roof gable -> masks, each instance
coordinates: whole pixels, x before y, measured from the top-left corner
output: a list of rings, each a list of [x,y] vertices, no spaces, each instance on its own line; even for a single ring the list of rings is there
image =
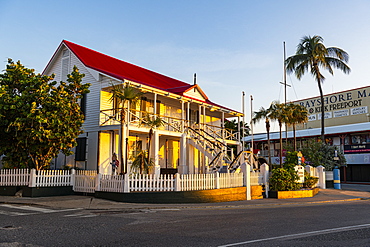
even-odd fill
[[[188,97],[195,98],[201,100],[208,100],[208,98],[198,85],[194,85],[188,88],[188,89],[184,91],[183,95]]]

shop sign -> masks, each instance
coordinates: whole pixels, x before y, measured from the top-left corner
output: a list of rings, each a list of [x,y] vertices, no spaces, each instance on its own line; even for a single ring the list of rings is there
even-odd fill
[[[353,145],[344,145],[344,153],[348,154],[351,153],[365,153],[370,152],[370,144],[357,144]]]

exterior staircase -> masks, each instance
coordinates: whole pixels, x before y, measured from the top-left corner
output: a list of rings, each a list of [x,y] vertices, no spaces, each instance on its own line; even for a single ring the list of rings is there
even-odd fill
[[[188,127],[187,129],[189,138],[188,140],[189,144],[193,146],[207,157],[210,161],[207,165],[207,172],[210,173],[218,172],[221,173],[232,173],[236,172],[239,166],[240,162],[239,162],[242,156],[242,152],[234,158],[233,153],[231,148],[214,136],[213,136],[202,129],[195,129]]]

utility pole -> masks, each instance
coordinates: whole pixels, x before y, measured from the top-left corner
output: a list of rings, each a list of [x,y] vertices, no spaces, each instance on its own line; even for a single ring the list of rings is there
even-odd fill
[[[253,147],[254,141],[253,126],[253,120],[252,122],[253,116],[253,97],[254,96],[250,95],[250,99],[251,115],[251,119],[250,123],[251,127],[251,145],[252,157],[253,155]]]
[[[242,122],[242,135],[241,133],[242,141],[242,151],[244,151],[245,143],[244,137],[245,129],[245,101],[244,103],[245,97],[245,93],[246,92],[242,91],[242,111],[243,115]]]
[[[284,73],[283,78],[283,82],[279,82],[284,85],[284,103],[286,107],[287,101],[287,86],[291,87],[290,85],[286,83],[286,63],[285,65],[286,57],[286,48],[285,41],[283,42],[284,60],[283,64],[284,66],[284,70],[283,68]],[[288,131],[287,124],[285,124],[286,143],[287,145],[288,141]],[[281,146],[280,148],[282,148]]]

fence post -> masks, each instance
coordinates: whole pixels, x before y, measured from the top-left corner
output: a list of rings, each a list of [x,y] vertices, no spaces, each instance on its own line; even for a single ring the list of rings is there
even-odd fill
[[[269,186],[269,167],[265,162],[262,166],[261,164],[260,171],[261,175],[262,173],[263,179],[263,183],[265,187],[265,198],[268,198]]]
[[[29,181],[29,187],[36,187],[36,169],[32,168],[34,169],[31,169]]]
[[[102,174],[100,173],[98,173],[96,177],[96,182],[95,191],[100,191],[101,187],[100,189],[101,185],[100,187],[101,182],[100,184],[102,176]]]
[[[251,174],[250,176],[251,170],[251,166],[249,164],[245,163],[244,163],[239,167],[241,167],[241,171],[242,171],[244,175],[244,179],[243,186],[247,187],[246,188],[246,196],[247,200],[251,200]]]
[[[127,173],[125,174],[124,175],[124,193],[130,193],[130,191],[129,184],[130,186],[129,178],[129,174]]]
[[[176,173],[174,179],[174,184],[175,188],[173,189],[176,191],[181,191],[181,181],[180,174],[178,173]]]
[[[319,166],[315,169],[317,169],[319,178],[318,185],[318,187],[322,189],[326,189],[326,183],[325,172],[325,168],[323,166]]]
[[[314,176],[315,175],[314,172],[313,168],[314,169],[312,166],[308,165],[305,166],[305,170],[308,174],[309,173],[310,176]]]
[[[245,175],[246,183],[246,194],[247,200],[251,200],[251,174],[250,176],[251,170],[251,166],[248,164],[246,164],[246,171]]]
[[[71,169],[71,173],[70,174],[71,178],[70,181],[70,185],[73,186],[74,189],[75,183],[75,171],[76,173],[75,169]]]
[[[215,186],[216,188],[214,189],[220,189],[220,177],[219,172],[216,172],[215,175],[215,179],[216,183],[215,181]]]

